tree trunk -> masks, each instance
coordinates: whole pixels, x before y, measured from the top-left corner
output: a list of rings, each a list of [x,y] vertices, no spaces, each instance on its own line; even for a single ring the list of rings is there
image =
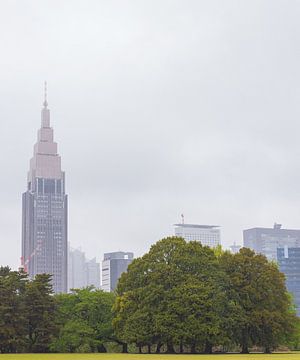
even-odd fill
[[[170,342],[167,342],[167,349],[166,353],[170,354],[174,354],[175,352],[175,350],[172,342],[168,341]]]
[[[243,345],[242,343],[242,349],[241,353],[244,354],[249,354],[249,351],[248,346],[245,342]]]
[[[190,350],[191,354],[196,354],[196,343],[192,343],[191,346],[191,352]]]
[[[151,345],[148,344],[148,354],[151,354]]]
[[[122,353],[128,353],[128,344],[127,343],[123,343],[122,346]]]
[[[267,354],[271,354],[271,349],[268,345],[266,348],[265,346],[265,351],[263,351]]]
[[[156,349],[156,353],[159,354],[162,346],[162,343],[159,342],[157,345]]]
[[[180,353],[182,354],[184,352],[184,348],[183,343],[184,342],[180,341]]]
[[[212,354],[212,345],[208,340],[205,345],[205,351],[204,349],[205,354]]]
[[[139,354],[142,354],[142,346],[140,345],[138,346],[139,350]]]
[[[107,350],[103,344],[101,344],[97,346],[97,349],[98,353],[107,353]]]

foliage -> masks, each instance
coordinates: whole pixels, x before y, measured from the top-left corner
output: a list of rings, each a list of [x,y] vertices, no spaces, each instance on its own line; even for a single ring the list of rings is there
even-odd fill
[[[276,264],[267,261],[265,256],[256,254],[250,249],[243,248],[236,254],[224,253],[221,259],[221,265],[228,277],[227,290],[233,303],[235,308],[236,316],[229,329],[232,341],[236,342],[242,346],[242,352],[247,353],[251,345],[262,346],[268,353],[277,346],[288,341],[289,337],[293,335],[297,321],[295,314],[291,305],[291,301],[286,289],[284,275],[280,273]]]
[[[226,302],[226,295],[222,288],[222,274],[219,270],[219,264],[213,250],[202,245],[198,242],[185,242],[182,238],[170,237],[162,240],[152,246],[148,254],[139,259],[134,260],[127,272],[122,275],[117,288],[117,297],[114,309],[116,314],[113,323],[117,335],[126,342],[134,342],[139,346],[157,344],[157,352],[162,344],[166,344],[168,352],[174,352],[174,346],[180,346],[182,351],[184,345],[191,347],[193,353],[197,346],[210,352],[213,343],[224,341],[224,335],[222,329],[224,306]]]
[[[150,251],[141,258],[134,260],[126,272],[122,275],[118,285],[116,301],[114,307],[115,315],[113,323],[117,336],[125,342],[134,343],[140,348],[147,345],[150,352],[152,345],[156,345],[158,353],[163,344],[170,353],[177,349],[181,352],[188,348],[193,352],[200,351],[210,353],[214,346],[236,344],[241,346],[243,352],[247,352],[252,345],[263,347],[267,353],[281,344],[286,344],[293,334],[297,320],[285,287],[284,278],[274,263],[269,263],[264,256],[256,254],[248,249],[243,249],[237,254],[233,255],[220,249],[211,249],[196,242],[185,242],[183,238],[172,237],[161,240],[151,247]]]
[[[0,353],[12,353],[29,351],[32,352],[44,352],[48,351],[51,337],[55,331],[54,322],[54,300],[52,296],[51,279],[49,275],[37,275],[34,280],[29,281],[27,274],[22,271],[12,271],[7,267],[0,267]]]
[[[55,312],[56,310],[55,301],[52,295],[51,275],[45,274],[38,274],[33,281],[27,283],[25,300],[25,304],[27,312],[28,342],[28,351],[41,353],[49,351],[49,346],[52,337],[56,331],[56,327],[54,322]]]
[[[89,287],[81,290],[77,289],[69,294],[61,294],[56,296],[56,300],[58,309],[56,315],[56,323],[59,328],[58,334],[53,341],[51,345],[51,350],[59,352],[106,352],[105,343],[113,338],[112,324],[112,313],[111,309],[114,302],[114,295],[110,293],[106,293],[100,290]]]

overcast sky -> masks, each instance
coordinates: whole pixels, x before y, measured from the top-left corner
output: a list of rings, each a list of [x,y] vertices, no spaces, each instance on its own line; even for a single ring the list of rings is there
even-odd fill
[[[69,198],[69,240],[73,247],[82,247],[88,257],[102,258],[103,252],[122,250],[141,255],[157,240],[174,232],[173,224],[180,221],[180,214],[184,212],[187,223],[220,224],[223,246],[242,242],[242,230],[249,227],[272,226],[275,221],[289,228],[300,228],[300,21],[300,0],[254,0],[134,0],[48,0],[0,0],[0,191],[0,264],[19,265],[21,242],[21,197],[26,188],[26,177],[40,119],[44,80],[48,80],[48,97],[51,119],[66,175]]]

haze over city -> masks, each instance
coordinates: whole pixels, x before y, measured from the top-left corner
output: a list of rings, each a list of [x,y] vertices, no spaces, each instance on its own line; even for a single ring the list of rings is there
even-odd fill
[[[272,226],[276,220],[288,228],[300,228],[299,165],[299,58],[300,4],[295,1],[212,1],[208,2],[184,1],[53,1],[0,1],[1,68],[0,147],[1,186],[0,220],[2,248],[0,262],[16,268],[20,264],[21,242],[21,195],[26,189],[26,176],[40,122],[44,81],[48,80],[48,99],[54,136],[67,178],[67,191],[69,195],[69,241],[73,247],[82,247],[89,257],[96,256],[99,261],[103,253],[116,250],[132,251],[138,256],[144,253],[155,240],[174,233],[173,224],[180,221],[180,214],[184,213],[186,222],[221,225],[221,243],[226,247],[235,242],[242,244],[242,230],[253,226]]]

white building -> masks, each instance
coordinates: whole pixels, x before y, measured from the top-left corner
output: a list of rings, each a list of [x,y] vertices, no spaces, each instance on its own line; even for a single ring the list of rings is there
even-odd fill
[[[175,236],[182,237],[187,241],[199,241],[203,245],[211,247],[215,247],[220,245],[220,230],[219,226],[211,225],[207,225],[185,224],[175,224]]]
[[[100,264],[96,262],[96,258],[90,260],[86,259],[85,253],[79,249],[74,249],[70,248],[68,256],[68,289],[78,289],[83,288],[89,286],[93,286],[96,288],[100,288]]]

